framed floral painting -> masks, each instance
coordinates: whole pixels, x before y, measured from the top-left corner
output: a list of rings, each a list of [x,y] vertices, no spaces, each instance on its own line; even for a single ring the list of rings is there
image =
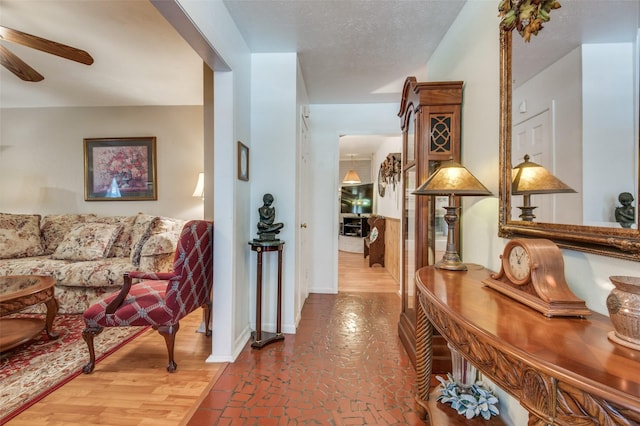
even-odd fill
[[[132,137],[130,138],[98,138],[84,139],[85,201],[134,201],[157,200],[156,157],[156,137]]]

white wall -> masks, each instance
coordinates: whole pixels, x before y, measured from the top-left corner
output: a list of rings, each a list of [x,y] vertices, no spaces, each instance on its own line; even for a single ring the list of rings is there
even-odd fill
[[[385,137],[378,150],[374,155],[373,165],[374,173],[374,181],[376,184],[375,194],[376,200],[376,208],[377,214],[383,216],[391,218],[400,219],[402,214],[402,181],[400,180],[395,184],[395,189],[393,184],[387,184],[384,197],[379,197],[377,190],[377,174],[381,164],[386,158],[389,153],[402,153],[402,135]],[[397,178],[401,179],[401,173]]]
[[[462,240],[461,255],[464,261],[482,264],[493,270],[498,269],[498,256],[505,242],[498,238],[498,206],[499,108],[499,41],[498,20],[494,2],[479,0],[470,0],[465,5],[427,65],[428,81],[464,81],[461,131],[461,162],[494,194],[489,197],[462,197],[461,224]]]
[[[339,137],[343,134],[373,135],[386,134],[398,134],[400,127],[400,122],[397,116],[399,104],[391,103],[389,104],[370,104],[310,105],[311,146],[310,159],[310,171],[312,186],[309,192],[313,194],[310,210],[313,212],[311,220],[314,226],[309,229],[311,246],[310,256],[314,261],[310,271],[311,280],[309,291],[315,293],[337,293],[337,264],[339,227],[338,216],[334,213],[339,211],[339,200],[337,189],[343,176],[338,176],[339,152]]]
[[[499,34],[495,3],[481,0],[469,0],[466,4],[428,64],[429,81],[446,80],[465,80],[462,119],[462,161],[493,193],[497,195],[499,164],[498,140],[499,124]],[[499,256],[508,240],[497,238],[498,201],[496,195],[486,198],[464,197],[462,212],[462,256],[465,261],[484,265],[493,270],[497,270],[499,266]],[[570,287],[577,296],[585,300],[590,309],[606,314],[605,300],[612,286],[607,278],[611,275],[638,275],[638,263],[567,250],[563,250],[566,277]],[[526,415],[518,403],[501,396],[502,405],[501,410],[509,415],[515,424],[526,424]]]
[[[637,94],[634,90],[634,47],[632,43],[599,43],[582,45],[582,90],[583,138],[582,142],[584,167],[583,178],[584,201],[583,205],[585,224],[597,224],[615,222],[614,208],[619,205],[618,196],[621,192],[637,193],[636,167],[638,156],[637,148],[638,135],[635,129],[634,105]]]
[[[250,213],[251,182],[237,181],[236,146],[238,139],[251,148],[250,128],[251,84],[251,56],[248,48],[223,3],[218,1],[176,0],[219,57],[231,71],[227,72],[216,70],[213,63],[208,63],[214,70],[214,160],[215,170],[214,193],[214,242],[215,258],[214,281],[212,354],[208,361],[214,362],[233,361],[246,343],[250,333],[249,314],[249,277],[250,263],[255,261],[251,256],[247,243],[253,232]]]
[[[141,212],[185,219],[203,218],[202,199],[191,197],[199,174],[203,169],[202,149],[203,137],[202,106],[153,107],[31,108],[3,109],[0,115],[0,211],[18,213],[37,213],[42,214],[88,212],[103,215],[127,215]],[[130,137],[137,136],[156,136],[158,201],[98,201],[88,202],[84,200],[84,167],[83,138]]]
[[[297,103],[297,53],[281,53],[279,54],[252,54],[252,101],[251,105],[252,125],[252,146],[251,223],[254,224],[251,238],[257,238],[258,209],[263,203],[263,195],[270,192],[274,197],[274,206],[276,210],[276,221],[285,224],[278,237],[284,242],[282,282],[283,286],[282,315],[282,331],[286,333],[295,333],[295,309],[296,282],[295,265],[298,260],[296,238],[296,195],[297,127],[298,114]],[[262,320],[263,330],[275,332],[276,300],[277,256],[274,251],[273,255],[265,254],[263,258],[263,316]],[[255,323],[255,286],[251,287],[252,323]],[[255,258],[251,265],[251,283],[255,282],[256,271]]]

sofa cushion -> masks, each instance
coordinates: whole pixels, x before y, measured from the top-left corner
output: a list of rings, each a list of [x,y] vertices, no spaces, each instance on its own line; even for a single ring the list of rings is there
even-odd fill
[[[15,259],[0,259],[0,275],[50,275],[56,279],[56,287],[106,288],[113,292],[123,285],[123,274],[135,269],[128,258],[106,258],[90,261],[82,261],[82,262],[52,259],[50,255]]]
[[[52,259],[81,261],[94,260],[105,258],[110,251],[111,247],[122,227],[121,225],[89,222],[87,223],[79,224],[73,227],[58,246],[52,256]]]
[[[64,261],[51,259],[47,254],[42,256],[20,258],[4,259],[0,260],[0,276],[5,275],[49,275],[54,276],[57,270],[69,261]]]
[[[108,257],[130,257],[132,241],[132,236],[133,228],[136,218],[135,214],[134,216],[111,216],[97,217],[90,220],[91,222],[121,225],[122,229],[116,238],[107,256]]]
[[[97,216],[94,214],[53,214],[51,215],[45,215],[42,219],[40,229],[44,251],[44,254],[52,254],[60,243],[71,229],[75,225],[89,221]]]
[[[141,252],[147,241],[153,235],[168,232],[174,232],[179,233],[185,221],[183,220],[164,217],[152,216],[141,213],[137,215],[132,232],[131,261],[135,266],[139,266],[140,262]]]
[[[157,234],[151,235],[147,240],[141,250],[141,256],[153,256],[163,254],[174,254],[177,246],[180,234],[176,232],[163,232]]]
[[[14,214],[0,213],[0,259],[36,256],[43,254],[43,249],[40,237],[40,215]]]
[[[131,243],[130,259],[133,264],[137,266],[140,261],[140,253],[144,244],[151,234],[153,222],[158,217],[139,213],[136,217],[132,228],[131,235],[132,240]]]
[[[128,258],[105,258],[96,260],[83,262],[67,262],[59,267],[54,276],[56,277],[58,285],[62,285],[70,287],[80,287],[91,288],[104,287],[102,288],[114,287],[113,292],[124,284],[123,276],[125,272],[129,272],[135,269]]]

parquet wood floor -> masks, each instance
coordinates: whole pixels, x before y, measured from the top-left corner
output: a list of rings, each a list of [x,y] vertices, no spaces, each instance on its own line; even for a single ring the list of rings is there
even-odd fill
[[[204,362],[211,352],[211,339],[195,331],[200,325],[202,317],[201,310],[196,310],[180,322],[180,329],[176,336],[175,359],[178,365],[177,373],[166,372],[167,356],[164,339],[157,331],[150,329],[97,364],[94,372],[89,375],[81,374],[34,405],[7,423],[8,426],[60,425],[68,426],[107,425],[151,425],[156,426],[181,424],[185,418],[189,418],[206,395],[225,364]]]

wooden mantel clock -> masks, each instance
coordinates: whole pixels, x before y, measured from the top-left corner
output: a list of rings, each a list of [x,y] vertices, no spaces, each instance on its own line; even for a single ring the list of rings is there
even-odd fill
[[[501,256],[501,267],[499,272],[482,281],[486,285],[540,312],[549,317],[560,316],[589,316],[591,312],[586,306],[585,302],[574,295],[567,285],[564,274],[564,263],[561,251],[553,241],[545,239],[512,239],[507,243]]]

